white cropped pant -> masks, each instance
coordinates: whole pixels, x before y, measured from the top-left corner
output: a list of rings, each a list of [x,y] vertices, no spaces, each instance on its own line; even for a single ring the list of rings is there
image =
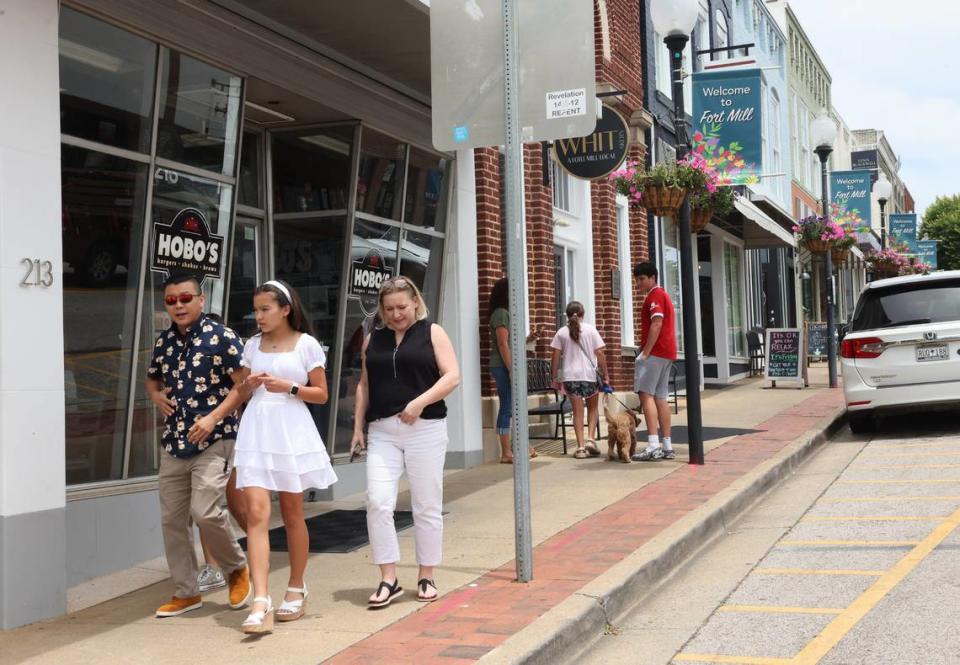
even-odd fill
[[[397,563],[401,558],[393,514],[396,505],[401,474],[406,470],[411,496],[417,559],[421,566],[436,566],[441,562],[443,525],[442,518],[443,472],[448,436],[446,419],[418,420],[412,425],[407,425],[395,416],[374,421],[369,425],[367,464],[367,524],[372,550],[373,564]]]

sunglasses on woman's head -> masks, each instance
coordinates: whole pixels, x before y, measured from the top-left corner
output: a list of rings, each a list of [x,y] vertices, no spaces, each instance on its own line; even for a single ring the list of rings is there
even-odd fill
[[[167,306],[174,306],[179,302],[183,304],[188,304],[195,298],[200,296],[203,294],[181,293],[182,294],[165,296],[164,301]]]

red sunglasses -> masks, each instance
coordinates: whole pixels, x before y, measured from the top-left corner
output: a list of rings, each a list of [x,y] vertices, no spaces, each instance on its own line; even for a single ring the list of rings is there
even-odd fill
[[[183,304],[188,304],[195,298],[203,294],[182,293],[178,295],[172,295],[164,297],[164,301],[167,306],[172,306],[176,305],[178,301]]]

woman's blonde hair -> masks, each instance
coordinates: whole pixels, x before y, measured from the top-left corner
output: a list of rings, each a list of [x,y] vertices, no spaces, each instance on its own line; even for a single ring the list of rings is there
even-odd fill
[[[387,319],[383,304],[384,298],[388,295],[400,292],[407,292],[415,304],[415,308],[416,320],[419,321],[428,318],[429,313],[421,293],[413,280],[407,277],[401,275],[385,280],[380,287],[378,297],[378,312],[382,322],[386,322]]]

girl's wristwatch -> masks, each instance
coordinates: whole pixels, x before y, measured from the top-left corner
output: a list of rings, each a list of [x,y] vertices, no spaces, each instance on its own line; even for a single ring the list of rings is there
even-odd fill
[[[289,394],[293,396],[295,396],[298,394],[300,387],[298,383],[294,382],[291,386],[289,390]]]

